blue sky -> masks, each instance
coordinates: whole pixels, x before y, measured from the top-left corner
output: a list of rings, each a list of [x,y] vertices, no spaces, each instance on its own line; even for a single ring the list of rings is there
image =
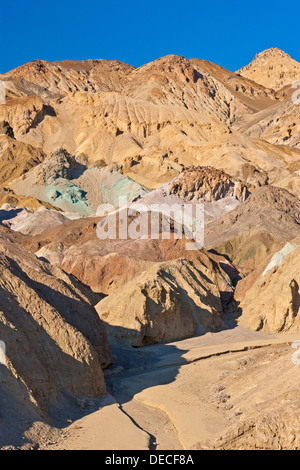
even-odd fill
[[[250,62],[256,53],[270,47],[280,47],[300,62],[300,47],[299,22],[300,0],[283,3],[278,1],[218,1],[201,1],[155,0],[144,2],[135,0],[121,1],[58,1],[54,0],[47,2],[33,0],[28,2],[20,1],[2,2],[0,13],[0,27],[1,51],[0,74],[26,62],[37,59],[53,60],[98,58],[117,59],[138,66],[157,58],[172,53],[190,58],[196,57],[209,60],[233,71]]]

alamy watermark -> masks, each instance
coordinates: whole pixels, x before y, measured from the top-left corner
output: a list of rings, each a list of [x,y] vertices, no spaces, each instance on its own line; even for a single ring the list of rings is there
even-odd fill
[[[4,342],[2,341],[0,341],[0,365],[6,365],[6,346]]]
[[[300,340],[297,340],[293,342],[291,346],[294,349],[296,349],[292,355],[292,362],[295,366],[296,365],[300,364]]]
[[[5,104],[6,102],[6,91],[5,82],[0,80],[0,104]]]
[[[295,105],[299,105],[300,103],[300,80],[296,81],[292,84],[292,89],[296,89],[295,90],[292,95],[292,101]]]
[[[164,239],[186,239],[185,250],[197,250],[203,247],[204,243],[204,204],[174,204],[170,205],[166,203],[145,205],[141,202],[128,202],[126,197],[119,197],[119,209],[110,204],[103,204],[99,206],[96,213],[102,220],[98,223],[96,232],[99,239],[104,240],[128,240],[149,239],[153,240]]]

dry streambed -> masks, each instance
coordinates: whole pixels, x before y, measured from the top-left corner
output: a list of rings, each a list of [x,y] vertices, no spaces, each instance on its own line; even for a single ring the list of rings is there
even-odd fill
[[[158,345],[138,349],[122,348],[115,350],[116,364],[108,370],[106,377],[109,393],[102,402],[99,410],[92,412],[82,410],[86,415],[62,430],[53,442],[44,442],[41,448],[60,449],[155,449],[160,450],[218,448],[298,448],[299,444],[297,417],[300,401],[300,390],[294,378],[300,367],[292,362],[293,351],[291,344],[298,339],[297,335],[272,335],[250,332],[239,327],[234,329],[168,344]]]

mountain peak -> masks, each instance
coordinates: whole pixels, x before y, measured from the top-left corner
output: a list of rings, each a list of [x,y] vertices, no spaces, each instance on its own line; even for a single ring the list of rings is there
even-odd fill
[[[274,57],[274,58],[279,57],[284,57],[289,58],[293,60],[289,54],[288,54],[284,51],[276,47],[272,48],[271,48],[264,50],[256,55],[255,57],[271,58]]]
[[[278,90],[293,83],[295,81],[300,79],[300,63],[295,60],[288,54],[280,49],[276,47],[267,49],[257,54],[251,63],[241,68],[237,73],[266,87]]]

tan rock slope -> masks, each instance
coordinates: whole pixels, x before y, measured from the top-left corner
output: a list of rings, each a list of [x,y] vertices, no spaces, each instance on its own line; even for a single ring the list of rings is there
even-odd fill
[[[0,135],[0,146],[1,164],[0,183],[6,185],[12,180],[20,176],[28,171],[35,166],[41,163],[45,158],[45,156],[41,150],[25,144],[5,135]]]
[[[294,450],[299,449],[299,387],[295,376],[298,367],[291,362],[291,348],[289,344],[280,346],[266,347],[260,350],[248,351],[247,356],[243,353],[233,355],[227,359],[214,358],[210,369],[214,368],[216,381],[221,367],[223,366],[227,373],[218,383],[223,387],[223,393],[230,397],[226,402],[219,405],[218,414],[221,429],[216,434],[211,428],[209,438],[196,445],[194,449],[243,450]],[[207,365],[199,365],[199,375],[205,376]]]
[[[21,66],[0,77],[7,81],[7,87],[10,91],[11,95],[21,96],[26,95],[37,95],[45,99],[64,96],[69,93],[77,91],[96,92],[116,90],[120,90],[122,87],[121,83],[126,80],[126,76],[133,70],[133,67],[118,61],[95,60],[77,61],[48,62],[40,60],[37,60]]]
[[[196,333],[200,334],[209,330],[216,330],[222,326],[221,314],[222,307],[215,273],[207,269],[205,265],[200,265],[184,259],[180,259],[171,262],[156,264],[103,300],[97,305],[96,309],[100,317],[105,323],[109,339],[113,343],[135,346],[149,345],[155,343],[172,341],[188,337]]]
[[[240,132],[245,133],[251,137],[257,139],[263,139],[274,145],[288,146],[290,148],[299,149],[299,142],[300,138],[299,131],[299,105],[297,105],[298,99],[299,86],[295,86],[295,88],[288,86],[285,93],[287,98],[284,101],[269,107],[252,115],[245,116],[243,120],[236,124],[235,128]]]
[[[62,394],[93,397],[105,393],[105,383],[102,368],[110,364],[112,360],[105,330],[92,305],[95,300],[89,290],[60,270],[40,261],[33,254],[1,235],[0,246],[0,268],[1,272],[0,291],[0,336],[6,343],[7,366],[0,365],[1,381],[1,425],[0,436],[1,446],[10,435],[26,425],[25,420],[46,419],[52,405],[58,406],[58,400],[62,398]]]
[[[241,309],[242,315],[239,321],[243,325],[253,330],[272,332],[299,331],[300,306],[299,279],[299,237],[286,244],[271,257],[252,276],[248,281],[247,277],[244,282],[240,285],[236,295],[236,299],[241,300],[238,307]]]
[[[258,54],[250,64],[237,71],[237,73],[266,87],[278,90],[300,79],[300,64],[290,56],[288,54],[277,48],[271,48]]]
[[[186,202],[196,201],[215,202],[225,198],[233,198],[241,202],[245,200],[248,197],[249,193],[247,186],[240,181],[234,181],[229,175],[224,172],[211,167],[199,167],[191,167],[183,172],[174,180],[170,184],[169,189],[169,193],[177,196],[182,200]]]
[[[205,245],[206,249],[213,249],[226,256],[243,270],[249,272],[260,264],[270,254],[274,254],[282,244],[298,236],[300,232],[300,205],[299,200],[287,191],[282,189],[270,186],[265,186],[258,189],[244,202],[232,211],[217,220],[212,221],[206,226]]]

